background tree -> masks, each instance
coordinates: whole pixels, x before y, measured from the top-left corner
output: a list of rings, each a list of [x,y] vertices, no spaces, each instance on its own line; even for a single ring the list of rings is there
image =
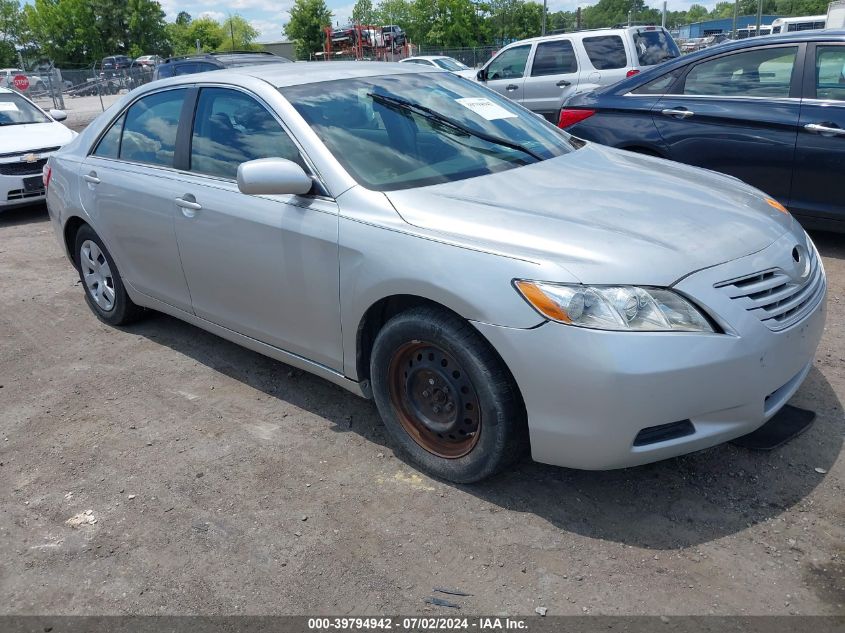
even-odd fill
[[[0,0],[0,66],[6,67],[17,66],[18,63],[15,45],[20,39],[20,29],[22,18],[19,5],[18,0]]]
[[[256,50],[259,48],[254,44],[254,40],[258,37],[259,33],[247,20],[238,14],[235,14],[226,19],[221,26],[225,37],[220,45],[220,50]]]
[[[703,21],[708,18],[709,12],[707,8],[699,4],[692,4],[687,11],[686,20],[690,23]]]
[[[177,15],[175,20],[175,24],[186,27],[190,24],[192,20],[192,16],[188,12],[184,11],[180,11]]]
[[[166,26],[164,20],[165,14],[159,3],[153,0],[126,0],[126,32],[123,38],[125,51],[133,58],[146,54],[157,54],[166,55],[171,52],[172,47],[167,36]]]
[[[376,14],[371,0],[357,0],[353,8],[351,19],[353,23],[367,25],[372,25],[376,23]]]
[[[86,0],[35,0],[33,4],[24,6],[23,11],[24,20],[33,40],[38,46],[41,56],[51,59],[58,66],[82,65],[104,56],[104,43],[100,37],[91,3]]]
[[[326,5],[324,0],[295,0],[293,6],[289,11],[290,19],[284,28],[285,33],[289,39],[295,43],[298,58],[308,59],[310,55],[323,49],[326,37],[323,29],[332,24],[332,14]]]

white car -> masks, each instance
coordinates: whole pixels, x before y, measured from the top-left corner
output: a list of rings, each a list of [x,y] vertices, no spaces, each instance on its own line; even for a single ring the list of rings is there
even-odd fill
[[[400,60],[400,63],[412,63],[425,66],[440,68],[451,72],[457,75],[472,79],[476,79],[476,71],[470,68],[461,62],[451,57],[445,56],[415,56]]]
[[[43,201],[46,189],[42,180],[42,169],[51,154],[78,135],[59,122],[67,117],[64,111],[52,110],[48,114],[24,96],[15,91],[0,87],[0,209]]]

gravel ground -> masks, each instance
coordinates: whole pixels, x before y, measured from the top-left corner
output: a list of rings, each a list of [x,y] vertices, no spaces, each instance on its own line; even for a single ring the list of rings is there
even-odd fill
[[[417,613],[443,610],[422,603],[436,585],[458,588],[473,595],[454,599],[466,613],[533,614],[536,606],[547,606],[549,614],[845,614],[845,521],[842,399],[845,394],[845,244],[841,235],[815,234],[830,280],[828,326],[812,372],[792,402],[819,413],[810,431],[771,453],[751,452],[729,445],[644,467],[604,473],[574,471],[528,463],[478,486],[453,485],[424,477],[392,453],[373,405],[326,382],[243,349],[169,317],[156,315],[128,329],[107,328],[88,311],[75,273],[59,249],[43,207],[0,214],[0,540],[0,600],[5,614],[238,613],[262,614]]]

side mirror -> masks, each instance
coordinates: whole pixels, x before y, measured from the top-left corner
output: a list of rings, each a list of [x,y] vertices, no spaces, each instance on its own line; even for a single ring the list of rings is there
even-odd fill
[[[478,71],[476,77],[479,82],[486,82],[487,80],[487,71],[484,67]]]
[[[56,121],[63,121],[67,119],[67,114],[64,110],[52,109],[49,112],[50,116]]]
[[[240,192],[251,195],[281,195],[288,194],[303,195],[308,193],[312,188],[312,180],[299,165],[289,160],[281,158],[266,158],[244,162],[238,166],[237,175],[237,182]]]

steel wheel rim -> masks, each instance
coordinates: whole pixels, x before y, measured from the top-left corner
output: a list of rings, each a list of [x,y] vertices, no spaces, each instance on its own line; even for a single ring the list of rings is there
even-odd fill
[[[103,310],[107,312],[114,308],[115,298],[114,279],[108,261],[99,246],[91,240],[85,240],[80,249],[80,265],[86,289],[91,299]]]
[[[457,459],[470,453],[479,441],[482,427],[480,402],[475,388],[464,370],[452,355],[433,343],[421,341],[412,341],[401,346],[394,352],[388,370],[388,378],[390,399],[404,430],[423,449],[442,458]]]

